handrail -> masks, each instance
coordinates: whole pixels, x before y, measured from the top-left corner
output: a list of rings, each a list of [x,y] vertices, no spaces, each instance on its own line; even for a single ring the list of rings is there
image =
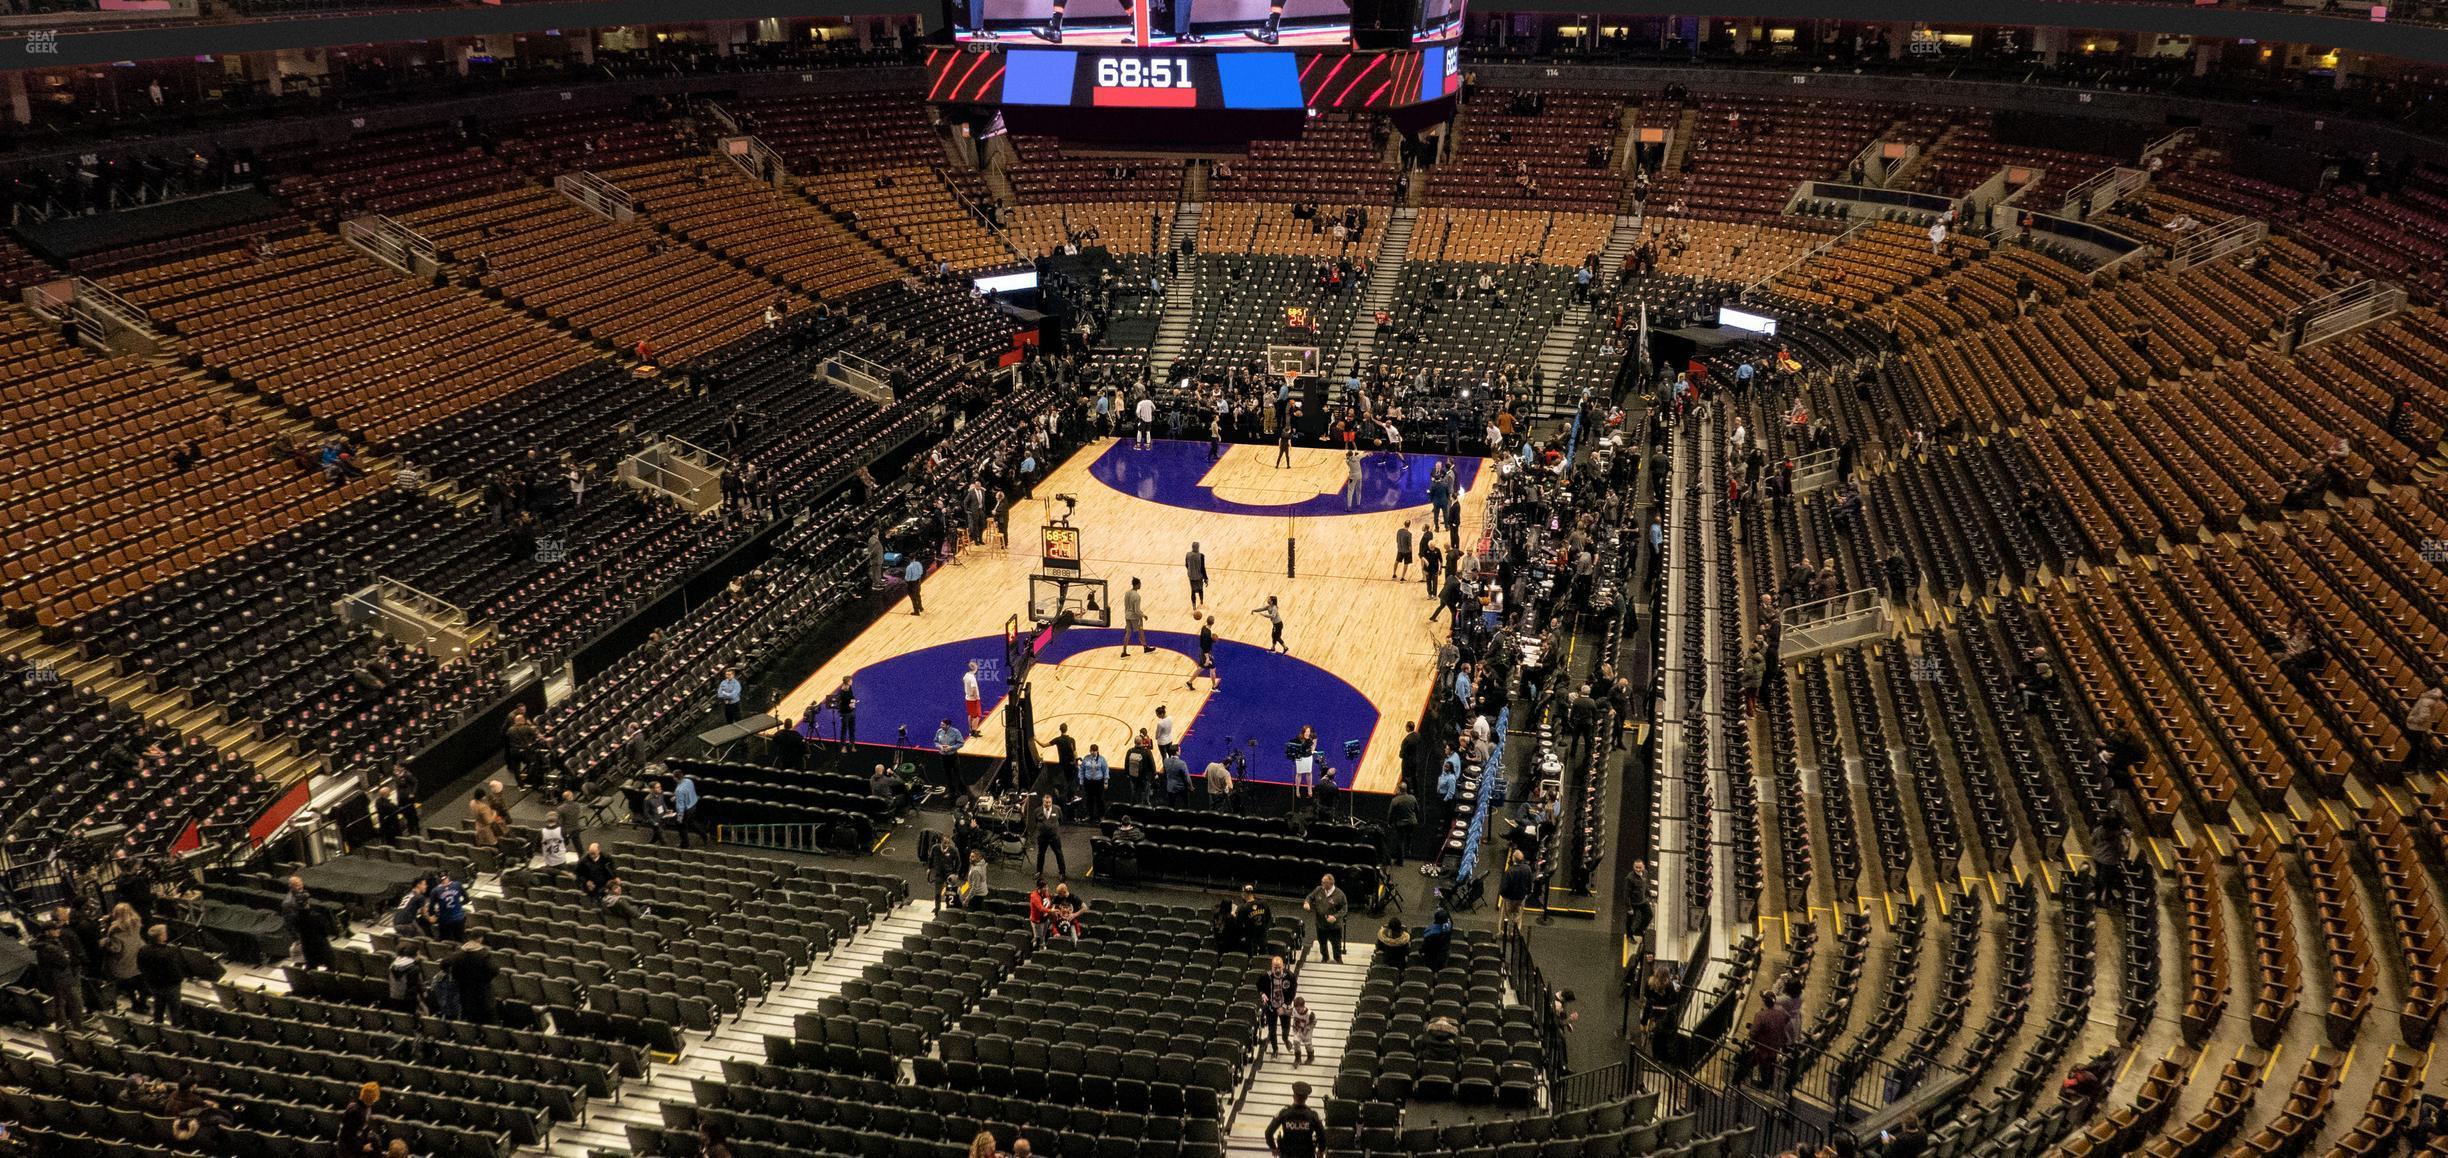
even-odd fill
[[[2190,144],[2199,135],[2196,127],[2182,127],[2147,143],[2140,152],[2138,163],[2146,166],[2152,159],[2172,150]]]
[[[2311,346],[2346,334],[2365,325],[2382,320],[2404,309],[2408,300],[2404,287],[2392,282],[2369,279],[2306,303],[2289,316],[2298,335],[2296,343],[2298,348]]]
[[[824,851],[825,847],[819,837],[825,825],[815,822],[767,822],[769,823],[716,825],[714,829],[714,843],[736,845],[782,851],[813,852]]]
[[[2112,166],[2106,170],[2068,190],[2057,208],[2060,214],[2085,218],[2115,204],[2136,190],[2149,185],[2149,175],[2142,170],[2123,166]],[[2104,189],[2112,190],[2113,194],[2105,205],[2097,204],[2096,194]]]
[[[716,102],[709,98],[698,102],[700,109],[709,115],[722,126],[726,135],[737,135],[741,131],[739,122]]]
[[[1744,288],[1737,296],[1738,300],[1746,298],[1755,291],[1841,244],[1857,233],[1876,222],[1876,218],[1866,218],[1818,247],[1813,249]]]
[[[1550,1085],[1551,1108],[1559,1110],[1573,1110],[1621,1100],[1630,1095],[1631,1067],[1628,1060],[1566,1075]]]
[[[2268,234],[2267,222],[2259,218],[2236,215],[2216,224],[2195,230],[2184,236],[2173,248],[2169,256],[2169,268],[2180,270],[2226,255],[2264,240]]]

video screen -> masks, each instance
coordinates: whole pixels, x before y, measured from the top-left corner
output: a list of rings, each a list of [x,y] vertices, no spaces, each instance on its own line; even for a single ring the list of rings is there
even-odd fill
[[[952,32],[956,44],[996,43],[1011,47],[1053,45],[1105,48],[1124,46],[1238,48],[1387,48],[1444,43],[1459,40],[1464,0],[1174,0],[950,0]]]

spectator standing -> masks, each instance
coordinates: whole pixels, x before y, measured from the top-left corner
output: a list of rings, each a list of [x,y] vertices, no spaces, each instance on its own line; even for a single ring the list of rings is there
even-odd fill
[[[1731,1079],[1732,1084],[1742,1084],[1754,1073],[1760,1074],[1764,1084],[1772,1089],[1775,1085],[1778,1063],[1791,1038],[1791,1016],[1773,992],[1763,992],[1760,996],[1761,1005],[1752,1020],[1748,1034],[1748,1047],[1738,1060]]]
[[[964,906],[973,908],[978,907],[989,895],[988,871],[982,851],[972,851],[969,855],[969,862],[964,887]]]
[[[1525,931],[1522,917],[1523,909],[1535,886],[1535,876],[1526,856],[1518,848],[1511,851],[1499,888],[1500,931]]]
[[[472,937],[441,964],[452,976],[464,1019],[475,1025],[491,1025],[494,1021],[493,983],[499,971],[481,937]]]
[[[387,971],[388,999],[391,1009],[412,1015],[419,1012],[426,976],[418,942],[402,938]]]
[[[1203,771],[1203,779],[1211,808],[1217,811],[1237,814],[1236,783],[1228,760],[1219,758],[1210,762]]]
[[[1262,1015],[1267,1031],[1267,1049],[1270,1056],[1277,1050],[1279,1043],[1288,1044],[1290,1016],[1298,989],[1298,976],[1287,965],[1282,956],[1271,957],[1268,969],[1259,982]]]
[[[146,944],[138,951],[137,964],[139,976],[151,1007],[152,1019],[157,1024],[177,1024],[181,1019],[176,1013],[182,1002],[183,984],[187,976],[187,966],[178,949],[169,943],[168,928],[163,924],[154,924],[146,930]]]
[[[438,874],[437,881],[429,896],[429,905],[436,936],[445,941],[457,942],[463,939],[467,914],[467,897],[465,889],[446,872]]]
[[[692,774],[683,771],[676,785],[672,799],[674,825],[679,848],[687,848],[690,834],[698,821],[699,793]]]
[[[1305,999],[1297,996],[1293,1000],[1289,1020],[1291,1046],[1296,1065],[1308,1065],[1314,1060],[1313,1043],[1316,1015],[1305,1003]]]
[[[1110,772],[1107,761],[1096,744],[1090,744],[1088,753],[1079,760],[1077,774],[1079,789],[1085,802],[1090,822],[1101,824],[1104,818],[1104,803]]]
[[[311,896],[293,876],[293,894],[300,900],[294,928],[299,941],[301,958],[309,969],[327,972],[335,967],[336,959],[332,942],[335,922],[329,908]]]
[[[736,724],[740,718],[743,689],[735,671],[726,668],[716,690],[716,697],[726,724]]]
[[[88,1014],[85,1002],[84,960],[79,946],[69,937],[65,922],[53,919],[42,929],[33,946],[36,967],[46,990],[51,995],[53,1016],[63,1026],[74,1028],[85,1024]]]
[[[132,906],[123,902],[114,905],[110,911],[99,945],[102,969],[110,987],[105,996],[105,1006],[114,1009],[123,995],[135,1008],[142,1008],[143,996],[137,983],[138,971],[137,959],[143,944],[141,921]]]
[[[1420,819],[1420,804],[1407,780],[1398,789],[1388,806],[1387,825],[1389,847],[1386,852],[1393,866],[1399,868],[1404,866],[1414,844],[1415,833]]]
[[[908,559],[904,568],[903,576],[909,597],[912,616],[923,615],[922,582],[925,576],[925,565],[914,552]]]
[[[949,718],[939,720],[939,727],[935,735],[935,745],[939,755],[941,773],[947,790],[959,790],[962,786],[957,767],[957,754],[965,739],[961,732],[954,728]]]
[[[563,864],[568,860],[566,836],[562,826],[562,812],[557,808],[548,812],[546,819],[538,834],[538,853],[537,866],[547,879],[556,879]]]
[[[1338,886],[1334,876],[1329,872],[1321,877],[1319,885],[1308,894],[1303,903],[1303,909],[1311,914],[1321,961],[1342,962],[1344,942],[1343,922],[1349,909],[1349,897]]]
[[[1061,808],[1051,794],[1039,794],[1033,809],[1035,823],[1034,839],[1036,850],[1036,872],[1042,877],[1044,859],[1050,850],[1053,854],[1059,875],[1067,878],[1067,866],[1061,841],[1062,827]]]

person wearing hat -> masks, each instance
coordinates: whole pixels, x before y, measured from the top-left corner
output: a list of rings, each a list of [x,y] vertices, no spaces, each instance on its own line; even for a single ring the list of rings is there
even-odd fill
[[[380,1100],[381,1091],[377,1083],[370,1081],[360,1087],[357,1095],[343,1111],[337,1131],[335,1154],[349,1156],[378,1154],[379,1144],[372,1107]]]
[[[1317,1112],[1307,1104],[1311,1089],[1307,1082],[1295,1082],[1292,1087],[1292,1103],[1280,1110],[1266,1128],[1265,1136],[1270,1152],[1280,1158],[1314,1158],[1319,1154],[1324,1125]]]

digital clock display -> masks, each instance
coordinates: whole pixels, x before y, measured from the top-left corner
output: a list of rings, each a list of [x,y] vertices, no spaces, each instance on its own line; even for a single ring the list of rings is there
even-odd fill
[[[1188,57],[1099,54],[1093,58],[1089,99],[1094,107],[1198,108],[1198,82]],[[1211,59],[1206,71],[1212,78],[1214,71]]]
[[[1375,53],[1298,53],[1290,51],[1176,52],[1120,49],[1103,51],[1021,46],[998,50],[974,44],[966,49],[938,48],[929,53],[927,99],[934,102],[1018,106],[1244,110],[1379,109],[1446,97],[1460,87],[1457,54],[1447,48]]]
[[[1196,89],[1187,58],[1176,57],[1109,57],[1098,57],[1095,62],[1095,85],[1099,88],[1167,88]]]

